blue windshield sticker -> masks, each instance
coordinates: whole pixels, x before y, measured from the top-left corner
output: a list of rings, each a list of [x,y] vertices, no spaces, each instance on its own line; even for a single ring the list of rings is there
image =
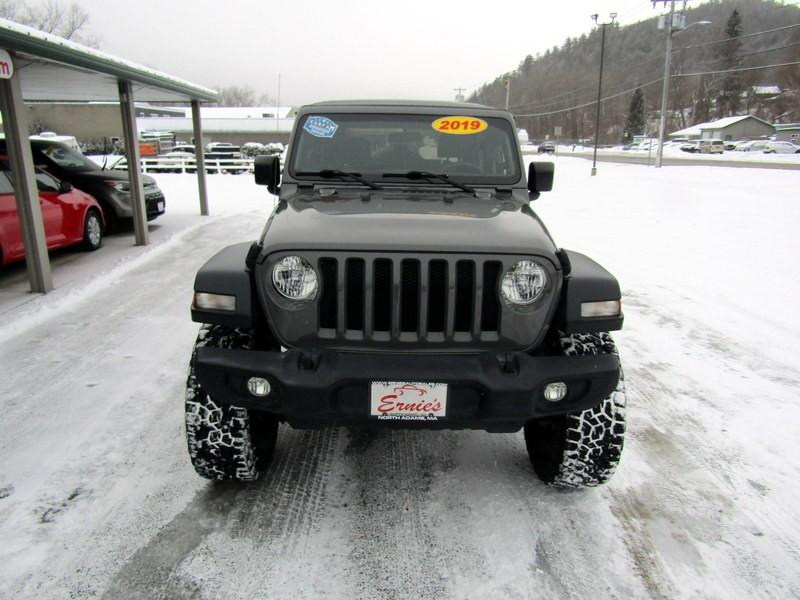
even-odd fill
[[[332,138],[338,129],[338,125],[328,118],[321,116],[311,116],[306,120],[303,129],[315,137],[326,138]]]

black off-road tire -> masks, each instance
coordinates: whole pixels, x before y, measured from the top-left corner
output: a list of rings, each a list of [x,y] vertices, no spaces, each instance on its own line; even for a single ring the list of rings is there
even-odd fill
[[[620,377],[616,389],[598,405],[592,408],[564,415],[531,420],[524,427],[526,447],[535,472],[542,481],[555,487],[570,488],[594,487],[608,481],[618,465],[623,447],[626,424],[625,418],[626,398],[623,374],[620,370]],[[617,355],[615,344],[608,333],[566,335],[560,339],[562,353],[567,356],[577,356],[607,354]]]
[[[194,363],[197,348],[209,346],[219,348],[250,349],[254,346],[252,336],[246,331],[214,325],[203,325],[200,329],[190,365],[186,389],[185,410],[187,444],[191,462],[197,473],[206,479],[252,481],[257,479],[261,471],[267,467],[272,457],[278,432],[278,422],[276,418],[266,413],[251,412],[244,408],[217,404],[200,385],[195,376]]]

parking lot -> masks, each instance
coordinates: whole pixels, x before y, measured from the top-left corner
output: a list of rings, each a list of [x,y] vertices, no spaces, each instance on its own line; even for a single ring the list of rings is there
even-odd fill
[[[602,163],[597,177],[590,177],[588,161],[559,155],[554,190],[533,204],[560,245],[591,255],[620,278],[626,325],[617,335],[629,393],[629,435],[619,472],[607,487],[574,493],[552,490],[535,480],[520,434],[490,434],[478,431],[357,433],[339,429],[305,432],[281,426],[275,463],[259,482],[243,485],[210,483],[195,476],[186,454],[182,421],[186,367],[197,327],[188,316],[196,269],[223,245],[256,238],[274,201],[247,176],[209,175],[212,219],[197,217],[195,179],[190,175],[156,175],[167,199],[167,213],[151,224],[152,248],[133,248],[128,237],[112,237],[99,252],[62,251],[54,258],[57,292],[32,298],[20,290],[0,308],[0,377],[5,383],[0,424],[0,540],[0,595],[7,597],[289,598],[402,596],[415,598],[532,597],[776,598],[800,596],[797,562],[800,427],[796,407],[800,376],[795,359],[800,322],[790,301],[800,290],[793,273],[800,208],[795,201],[797,171],[685,166],[656,170],[637,165]],[[3,273],[0,285],[13,290],[25,273],[17,266]]]

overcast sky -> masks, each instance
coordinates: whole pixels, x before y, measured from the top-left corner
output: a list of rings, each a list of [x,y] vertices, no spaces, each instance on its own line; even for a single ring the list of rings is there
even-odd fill
[[[281,104],[300,104],[318,100],[342,98],[398,98],[453,99],[455,87],[467,88],[467,93],[518,65],[525,55],[540,53],[570,37],[592,30],[591,14],[598,13],[605,19],[613,10],[624,25],[660,14],[649,0],[563,0],[554,2],[497,0],[404,0],[393,2],[354,0],[135,0],[76,0],[91,15],[90,31],[100,36],[102,50],[206,86],[250,84],[257,92],[277,96],[279,72],[281,76]]]

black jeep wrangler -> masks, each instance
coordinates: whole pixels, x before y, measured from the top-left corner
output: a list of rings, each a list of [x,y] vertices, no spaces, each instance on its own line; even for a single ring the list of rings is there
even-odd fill
[[[552,187],[553,163],[531,163],[526,176],[511,114],[476,104],[356,101],[319,103],[300,108],[283,174],[276,155],[256,158],[255,180],[280,198],[259,240],[226,247],[210,259],[196,275],[192,319],[202,324],[191,361],[186,398],[186,425],[189,455],[198,474],[211,479],[253,480],[269,464],[281,421],[299,429],[329,426],[449,429],[467,428],[510,433],[523,429],[534,472],[546,483],[567,487],[593,486],[609,480],[620,458],[625,430],[625,395],[619,359],[608,331],[622,328],[620,289],[615,278],[587,256],[557,246],[529,204]]]

